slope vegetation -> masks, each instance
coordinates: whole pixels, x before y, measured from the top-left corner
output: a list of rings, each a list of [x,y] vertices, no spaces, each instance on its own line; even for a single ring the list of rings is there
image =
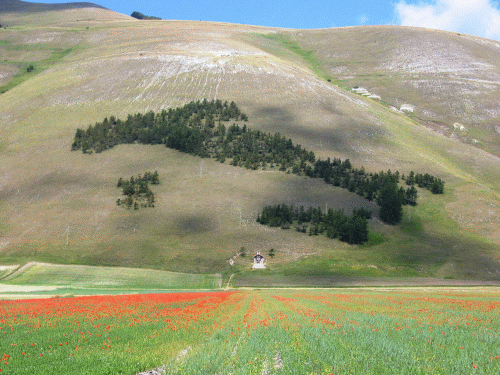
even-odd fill
[[[498,279],[500,210],[499,161],[491,145],[483,149],[452,137],[439,136],[420,119],[421,113],[431,111],[446,117],[436,99],[427,110],[426,101],[416,102],[420,92],[407,84],[409,98],[390,90],[402,81],[398,75],[370,87],[352,67],[368,72],[383,59],[388,67],[395,66],[395,47],[359,44],[330,46],[352,32],[355,40],[372,40],[373,29],[336,29],[316,31],[294,31],[242,25],[179,21],[139,21],[102,9],[85,8],[65,11],[66,18],[53,17],[53,12],[27,12],[26,20],[36,17],[38,22],[19,21],[15,28],[0,29],[0,47],[6,58],[0,67],[7,90],[0,97],[0,262],[17,264],[33,260],[94,265],[137,266],[191,272],[246,272],[251,259],[241,256],[243,247],[247,255],[273,248],[276,254],[268,266],[278,273],[340,275],[464,277]],[[349,158],[353,165],[374,173],[382,170],[428,172],[447,182],[443,197],[422,192],[417,206],[406,209],[402,224],[394,227],[380,223],[376,204],[342,189],[311,179],[271,169],[253,171],[178,152],[160,145],[123,144],[97,154],[70,152],[75,131],[111,116],[125,120],[129,114],[155,112],[203,99],[235,102],[249,117],[248,126],[255,130],[278,132],[323,158]],[[364,208],[374,211],[370,226],[373,236],[368,246],[353,246],[321,236],[305,236],[297,231],[265,227],[255,222],[264,206],[282,203],[343,209]],[[162,183],[155,188],[155,209],[127,210],[115,204],[121,193],[116,184],[119,177],[135,176],[157,170]],[[416,107],[413,117],[390,109],[395,97]],[[425,31],[387,27],[379,30],[392,33],[395,41]],[[382,96],[382,102],[349,91],[354,82]],[[346,72],[333,76],[334,51],[345,58]],[[358,59],[363,49],[377,55],[372,65]],[[36,70],[12,85],[17,76],[31,62]],[[475,65],[480,75],[491,73],[491,66]],[[464,37],[471,46],[484,42]],[[90,9],[94,18],[80,22]],[[444,62],[434,64],[434,70],[443,70]],[[0,13],[0,20],[10,13]]]
[[[405,104],[413,106],[413,118],[422,124],[444,135],[500,155],[499,99],[497,94],[500,83],[500,65],[498,61],[500,42],[451,32],[414,28],[386,26],[371,26],[318,30],[283,31],[278,41],[289,50],[302,51],[302,57],[313,56],[317,71],[341,85],[350,89],[356,86],[366,88],[370,94],[379,96],[385,104],[399,110]]]

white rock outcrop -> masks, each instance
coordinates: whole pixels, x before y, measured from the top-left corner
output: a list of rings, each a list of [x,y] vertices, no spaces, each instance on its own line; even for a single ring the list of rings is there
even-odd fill
[[[400,111],[403,112],[409,112],[413,113],[414,111],[414,106],[410,104],[404,104],[400,106]]]

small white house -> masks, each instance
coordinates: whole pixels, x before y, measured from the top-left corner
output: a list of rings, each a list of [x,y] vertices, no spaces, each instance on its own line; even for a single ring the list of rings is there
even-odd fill
[[[253,261],[252,269],[266,269],[264,256],[261,255],[260,251],[254,256]]]

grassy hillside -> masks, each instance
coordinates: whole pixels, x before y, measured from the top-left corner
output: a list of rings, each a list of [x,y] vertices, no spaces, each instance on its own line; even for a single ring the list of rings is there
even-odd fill
[[[283,31],[277,39],[282,46],[297,53],[307,60],[314,55],[314,66],[316,71],[340,85],[349,89],[358,86],[366,88],[369,92],[380,97],[385,104],[399,109],[403,104],[411,104],[415,108],[413,116],[421,124],[443,135],[500,155],[499,99],[497,94],[500,83],[500,67],[498,63],[498,52],[499,42],[451,32],[416,28],[385,26],[371,26],[316,30]]]
[[[0,6],[0,12],[32,13],[37,12],[47,12],[57,10],[75,9],[86,8],[96,8],[107,9],[97,4],[87,2],[71,2],[60,4],[47,4],[43,3],[29,2],[18,0],[4,0]]]
[[[53,17],[53,12],[27,13],[25,17],[38,17],[39,23],[24,22],[0,31],[0,48],[7,58],[0,65],[5,93],[0,95],[0,264],[17,264],[35,260],[44,262],[139,267],[202,273],[239,273],[249,269],[251,254],[275,248],[276,255],[269,265],[275,272],[314,272],[325,275],[400,276],[427,276],[487,279],[499,279],[500,213],[499,157],[452,137],[441,136],[421,123],[420,112],[426,104],[400,97],[417,107],[414,117],[390,110],[391,97],[377,87],[390,91],[389,79],[372,88],[363,81],[355,82],[382,96],[383,103],[347,91],[357,78],[342,79],[332,73],[336,58],[326,41],[345,41],[337,48],[351,66],[370,71],[385,58],[390,60],[395,47],[390,38],[384,46],[355,44],[349,49],[348,37],[371,41],[370,29],[333,29],[307,32],[205,22],[167,21],[138,22],[121,15],[95,13],[92,20],[79,22],[86,9],[66,11],[63,18]],[[446,194],[438,197],[422,190],[418,206],[407,209],[401,226],[385,226],[376,217],[370,220],[372,239],[371,246],[352,246],[321,236],[307,236],[292,230],[270,229],[254,222],[263,206],[280,203],[350,209],[361,206],[378,212],[378,206],[356,195],[316,180],[271,170],[253,171],[185,154],[157,145],[121,145],[101,153],[88,155],[69,151],[76,130],[111,116],[124,119],[130,114],[166,109],[204,98],[234,101],[249,117],[248,127],[269,132],[278,132],[315,152],[316,156],[349,158],[354,165],[372,172],[383,170],[430,173],[446,180]],[[121,193],[115,186],[118,179],[157,170],[162,184],[154,188],[157,201],[155,209],[127,210],[115,204]],[[421,35],[425,31],[387,27],[380,30],[394,34],[394,41],[405,35]],[[364,48],[376,54],[371,63],[358,58]],[[447,112],[436,107],[428,108],[446,118]],[[36,67],[32,73],[23,73],[31,62]],[[249,256],[237,256],[243,246]],[[482,42],[465,37],[469,44]],[[307,255],[308,262],[296,263]],[[408,95],[420,95],[410,89]],[[396,75],[391,82],[401,82]],[[227,262],[234,257],[235,266]]]
[[[51,27],[70,26],[71,23],[76,22],[99,24],[109,21],[123,20],[132,18],[107,9],[99,5],[88,2],[74,2],[50,4],[31,2],[27,2],[19,0],[3,0],[0,4],[0,20],[3,27],[29,26],[33,27],[42,26],[42,25]]]

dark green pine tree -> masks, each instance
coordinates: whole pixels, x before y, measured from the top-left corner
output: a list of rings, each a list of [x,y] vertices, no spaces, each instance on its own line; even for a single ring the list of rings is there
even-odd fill
[[[349,243],[354,244],[360,244],[368,241],[368,222],[366,218],[360,215],[354,215],[349,219],[350,225],[350,239]]]
[[[433,181],[431,188],[431,192],[434,194],[443,194],[444,192],[444,183],[441,179],[437,178]]]
[[[416,181],[415,180],[415,174],[412,170],[406,179],[406,184],[410,186],[414,185]]]
[[[402,207],[403,203],[403,197],[400,193],[398,187],[396,183],[387,179],[381,190],[380,195],[378,201],[380,208],[380,219],[384,222],[393,225],[397,224],[401,221],[403,213]]]
[[[417,195],[417,190],[414,186],[410,186],[410,187],[406,189],[405,194],[405,200],[406,204],[408,204],[414,206],[417,204],[417,199],[418,193]]]
[[[152,176],[151,179],[151,183],[154,184],[159,184],[159,176],[157,171],[155,171]]]
[[[366,218],[360,215],[354,214],[347,220],[343,224],[340,229],[339,237],[341,241],[346,242],[350,244],[360,244],[364,242],[368,241],[368,223]]]

